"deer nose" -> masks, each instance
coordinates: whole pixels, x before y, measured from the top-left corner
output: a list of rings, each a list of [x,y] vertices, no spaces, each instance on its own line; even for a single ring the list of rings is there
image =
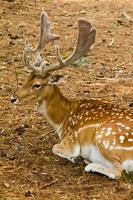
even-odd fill
[[[10,99],[10,100],[12,104],[17,102],[18,98],[14,96],[13,95]]]

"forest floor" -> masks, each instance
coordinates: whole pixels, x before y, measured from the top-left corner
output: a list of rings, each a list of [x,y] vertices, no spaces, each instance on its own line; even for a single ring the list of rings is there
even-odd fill
[[[25,103],[18,106],[14,106],[10,104],[10,98],[17,86],[16,73],[20,86],[28,73],[23,69],[22,54],[26,36],[35,47],[38,33],[40,15],[42,8],[47,12],[52,22],[53,32],[61,36],[59,43],[62,55],[66,57],[71,54],[76,42],[77,34],[77,22],[78,18],[85,18],[89,20],[97,30],[97,35],[95,44],[88,56],[78,62],[76,66],[62,70],[60,73],[67,76],[65,83],[59,86],[62,92],[66,97],[71,99],[75,98],[79,99],[90,98],[102,98],[124,107],[133,110],[133,2],[129,0],[66,0],[62,1],[42,0],[33,1],[25,0],[2,0],[0,4],[0,200],[23,200],[27,199],[44,200],[103,200],[133,200],[133,184],[125,176],[119,180],[110,180],[106,177],[99,174],[89,173],[84,173],[84,162],[75,165],[64,159],[54,155],[52,151],[53,144],[57,143],[58,139],[51,127],[42,116],[38,114],[34,105]],[[55,53],[54,44],[49,44],[44,52],[48,60],[55,62]]]

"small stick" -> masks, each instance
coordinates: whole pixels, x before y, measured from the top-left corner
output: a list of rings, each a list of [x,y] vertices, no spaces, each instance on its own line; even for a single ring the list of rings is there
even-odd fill
[[[122,15],[123,16],[128,20],[131,22],[133,22],[133,19],[130,17],[132,16],[130,16],[125,12],[123,12]]]
[[[45,183],[47,184],[42,185],[40,189],[45,189],[45,188],[50,186],[54,184],[59,180],[57,179],[54,180],[49,183]]]
[[[110,44],[109,42],[108,47],[111,47],[113,45],[114,41],[114,39],[112,37]]]

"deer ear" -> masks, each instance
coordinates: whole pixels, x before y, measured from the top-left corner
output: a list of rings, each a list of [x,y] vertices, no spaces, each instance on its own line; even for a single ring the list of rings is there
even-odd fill
[[[50,76],[49,79],[49,84],[58,84],[62,82],[64,82],[64,81],[66,77],[62,75],[52,75],[54,76]]]

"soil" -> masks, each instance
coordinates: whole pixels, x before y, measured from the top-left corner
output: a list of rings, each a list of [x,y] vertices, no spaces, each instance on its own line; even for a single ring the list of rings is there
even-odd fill
[[[17,88],[17,81],[20,87],[28,73],[24,68],[22,61],[22,56],[25,38],[28,38],[31,44],[35,47],[37,39],[40,15],[42,7],[48,13],[52,23],[52,31],[62,36],[59,42],[62,54],[65,58],[70,55],[75,45],[77,36],[77,18],[85,18],[91,21],[93,25],[97,30],[97,38],[94,46],[88,56],[79,61],[72,67],[60,71],[60,73],[67,76],[65,83],[59,86],[62,92],[66,97],[81,99],[93,97],[94,98],[102,98],[124,107],[133,110],[133,2],[130,0],[68,0],[61,1],[43,0],[1,0],[0,7],[0,115],[0,200],[20,200],[31,199],[40,200],[44,199],[61,200],[133,200],[133,183],[125,176],[119,180],[110,180],[106,177],[99,174],[87,173],[83,170],[85,166],[83,162],[75,165],[64,159],[54,155],[52,152],[53,145],[57,143],[58,139],[53,130],[43,117],[36,112],[35,106],[30,103],[24,103],[18,106],[14,106],[10,104],[10,98]],[[47,46],[43,53],[51,62],[55,62],[55,54],[54,43]]]

